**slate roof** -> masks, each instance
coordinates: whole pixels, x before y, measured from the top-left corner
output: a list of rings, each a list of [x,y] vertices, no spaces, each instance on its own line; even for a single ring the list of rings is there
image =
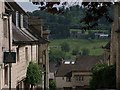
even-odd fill
[[[14,45],[19,44],[28,44],[26,45],[30,44],[34,44],[38,43],[38,39],[36,38],[32,35],[30,37],[30,33],[28,34],[27,32],[27,34],[23,31],[22,30],[17,28],[13,23],[12,25],[12,29],[13,39],[13,43]]]
[[[77,57],[77,58],[75,62],[75,64],[61,64],[59,67],[55,76],[58,77],[62,77],[71,73],[72,72],[76,72],[74,71],[81,72],[90,72],[93,66],[98,63],[101,63],[102,58],[97,56],[81,56]]]
[[[79,56],[76,60],[74,65],[74,69],[73,67],[72,71],[91,71],[92,68],[95,64],[100,63],[101,63],[102,57],[96,56]]]
[[[14,10],[8,2],[5,2],[5,12],[8,11],[14,11]]]
[[[71,72],[74,66],[73,64],[61,64],[58,69],[55,76],[58,77],[64,77],[66,74]]]
[[[48,41],[41,37],[41,36],[38,31],[36,32],[35,28],[30,28],[32,27],[28,28],[23,29],[25,30],[16,27],[14,24],[14,22],[12,26],[13,30],[12,32],[13,34],[13,43],[14,45],[23,44],[28,44],[26,45],[33,44],[43,43],[41,44],[46,43],[48,42]],[[15,10],[13,11],[19,11],[19,13],[21,13],[28,16],[28,15],[17,3],[13,0],[10,2],[6,2],[6,9],[12,8],[13,9]]]
[[[30,29],[27,30],[30,32],[36,37],[41,40],[44,40],[45,43],[49,43],[48,39],[43,38],[41,34],[44,34],[42,32],[44,31],[41,31],[41,25],[43,24],[41,18],[39,17],[29,17],[28,21],[29,19],[28,26]]]
[[[13,0],[9,1],[11,2],[8,1],[8,2],[12,7],[14,10],[15,11],[19,11],[19,13],[21,13],[28,16],[28,15],[17,3]]]
[[[35,36],[35,37],[39,39],[39,42],[44,43],[49,43],[49,41],[48,40],[41,37],[41,33],[35,28],[33,27],[35,26],[29,25],[29,29],[26,29],[31,33]]]

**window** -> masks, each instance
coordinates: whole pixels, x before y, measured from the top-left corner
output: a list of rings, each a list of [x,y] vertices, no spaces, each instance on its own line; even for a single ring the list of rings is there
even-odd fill
[[[84,77],[80,75],[76,75],[74,77],[76,82],[77,81],[83,81],[84,79]]]
[[[27,64],[28,62],[28,47],[26,47],[25,50],[25,57]]]
[[[24,15],[26,16],[23,16],[23,24],[24,28],[28,28],[28,16]]]
[[[75,90],[84,90],[82,88],[84,87],[81,86],[77,86],[76,85]]]
[[[16,27],[19,27],[19,14],[17,10],[16,13]]]
[[[65,87],[62,89],[67,90],[72,90],[72,87]]]
[[[23,28],[23,14],[21,14],[20,17],[20,27]]]
[[[4,84],[7,84],[8,86],[8,66],[5,66],[4,71]]]
[[[13,12],[12,17],[12,21],[14,24],[15,26],[16,24],[16,12]]]
[[[71,77],[66,77],[66,82],[71,82]]]
[[[19,60],[19,46],[16,50],[17,54],[17,63]]]
[[[8,20],[6,18],[4,21],[4,32],[3,30],[4,34],[4,38],[5,36],[7,39],[8,32]]]
[[[36,60],[38,63],[38,51],[39,53],[38,49],[38,45],[36,45]]]
[[[22,80],[21,82],[17,82],[16,90],[22,90]]]
[[[19,12],[18,17],[18,26],[20,29],[21,25],[21,14]]]

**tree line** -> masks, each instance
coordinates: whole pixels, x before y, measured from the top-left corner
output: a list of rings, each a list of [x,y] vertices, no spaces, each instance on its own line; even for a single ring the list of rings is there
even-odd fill
[[[55,39],[68,38],[70,35],[70,29],[80,29],[84,26],[86,26],[86,23],[80,21],[85,17],[86,11],[85,13],[86,9],[79,7],[81,6],[76,5],[66,9],[64,9],[64,13],[62,14],[53,14],[45,11],[37,10],[36,10],[32,12],[28,12],[29,15],[32,16],[39,16],[44,20],[44,24],[47,26],[50,31],[50,38]],[[106,30],[104,29],[110,30],[111,23],[110,25],[110,23],[106,21],[105,17],[103,17],[98,21],[98,25],[92,29],[101,29]],[[110,16],[112,16],[113,7],[111,7],[109,11]]]

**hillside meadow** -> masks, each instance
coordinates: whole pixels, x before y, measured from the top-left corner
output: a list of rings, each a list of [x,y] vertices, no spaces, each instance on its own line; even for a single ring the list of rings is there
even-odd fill
[[[90,52],[89,55],[93,55],[97,56],[102,55],[104,51],[102,47],[106,45],[109,40],[107,39],[92,40],[82,39],[58,39],[54,40],[50,40],[50,43],[49,47],[50,45],[50,50],[55,50],[53,49],[60,50],[61,50],[61,45],[63,42],[67,42],[68,43],[70,47],[70,51],[65,53],[67,54],[65,55],[72,57],[73,57],[72,54],[71,55],[73,49],[78,48],[78,49],[80,53],[82,49],[85,48],[89,49]]]

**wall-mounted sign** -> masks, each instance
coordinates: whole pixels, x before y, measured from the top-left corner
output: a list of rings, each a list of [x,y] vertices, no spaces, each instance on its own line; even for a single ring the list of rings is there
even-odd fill
[[[16,63],[16,52],[4,52],[4,58],[3,63]]]

